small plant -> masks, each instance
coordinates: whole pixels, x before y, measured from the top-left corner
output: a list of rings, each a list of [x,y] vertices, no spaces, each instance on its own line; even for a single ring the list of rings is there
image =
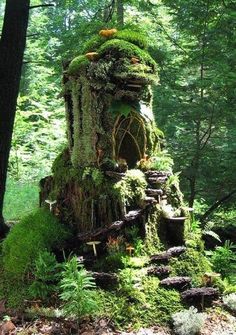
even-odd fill
[[[195,309],[192,305],[188,310],[184,310],[180,312],[178,312],[172,315],[174,330],[177,335],[193,335],[198,334],[204,323],[206,319],[206,314],[204,313],[198,313],[197,309]]]
[[[230,309],[231,310],[235,312],[236,312],[236,293],[232,293],[223,297],[223,301],[224,305]]]
[[[86,315],[90,315],[98,311],[98,293],[94,290],[96,286],[95,283],[94,278],[86,271],[81,263],[79,263],[77,257],[72,257],[69,261],[65,262],[63,270],[61,274],[62,279],[59,284],[61,291],[60,297],[63,302],[63,306],[64,314],[69,317],[80,318]]]
[[[113,254],[117,253],[125,251],[124,250],[124,238],[121,236],[116,237],[118,238],[114,238],[110,236],[108,239],[108,242],[106,244],[108,254],[112,255]]]
[[[60,275],[58,270],[62,267],[56,260],[55,255],[45,250],[40,253],[35,261],[35,268],[33,272],[35,279],[29,288],[30,295],[34,298],[46,299],[52,294],[58,292],[58,282]]]
[[[92,181],[95,185],[96,186],[98,186],[102,184],[104,180],[104,176],[102,172],[98,169],[89,167],[86,167],[84,170],[82,177],[83,182],[84,181],[86,180],[90,177]]]
[[[150,169],[164,172],[168,172],[172,173],[173,161],[169,154],[165,151],[161,151],[157,156],[153,157],[150,158]]]
[[[211,263],[213,264],[214,270],[215,271],[221,274],[223,278],[228,277],[235,275],[236,271],[236,255],[234,250],[236,249],[236,245],[235,245],[228,240],[227,240],[223,246],[216,247],[216,249],[212,252],[210,252],[211,258]]]
[[[146,183],[145,175],[139,170],[134,169],[132,170],[128,170],[126,174],[122,179],[122,180],[115,184],[114,189],[118,194],[126,205],[132,205],[132,204],[141,202],[145,197],[145,190],[147,186],[147,181]]]

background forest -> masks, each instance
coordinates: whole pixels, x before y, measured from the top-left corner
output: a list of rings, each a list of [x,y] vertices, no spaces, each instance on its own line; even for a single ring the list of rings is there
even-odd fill
[[[178,335],[193,335],[198,333],[206,320],[206,328],[214,326],[214,321],[230,326],[228,334],[234,334],[236,310],[236,205],[236,116],[234,112],[236,99],[236,6],[231,0],[130,0],[40,0],[32,0],[26,8],[30,15],[9,165],[4,210],[5,222],[13,228],[0,244],[0,316],[15,308],[30,317],[59,318],[66,335],[73,328],[77,331],[84,316],[93,315],[114,324],[114,329],[136,330],[141,327],[168,326]],[[121,158],[124,133],[119,143],[116,127],[95,129],[95,136],[86,134],[93,124],[101,126],[98,121],[87,122],[87,114],[115,119],[114,104],[122,104],[116,120],[127,121],[135,115],[133,102],[141,101],[151,99],[158,129],[153,125],[144,131],[148,145],[159,148],[143,152],[133,165]],[[0,0],[0,30],[3,23],[5,1]],[[150,96],[148,85],[156,80],[156,61],[159,79]],[[128,89],[135,95],[135,99],[125,100]],[[120,60],[128,67],[114,69]],[[102,142],[104,134],[115,142]],[[105,155],[112,146],[112,159]],[[67,137],[66,132],[65,101],[67,105]],[[0,331],[10,321],[3,319]],[[106,92],[106,81],[114,86]],[[83,150],[84,141],[92,150]],[[138,66],[137,78],[131,70]],[[104,93],[110,100],[99,100]],[[82,159],[77,155],[79,142]],[[117,72],[121,79],[113,82]],[[40,206],[39,210],[39,183],[40,179]],[[139,125],[137,136],[141,137]],[[128,81],[135,78],[140,81]]]
[[[148,37],[151,45],[150,52],[159,65],[159,85],[155,87],[153,101],[155,115],[158,125],[164,132],[166,139],[166,146],[174,160],[176,172],[180,172],[181,187],[190,206],[195,205],[196,210],[203,214],[209,207],[223,205],[222,210],[215,214],[214,220],[220,223],[223,219],[231,225],[235,222],[234,206],[236,187],[235,171],[236,153],[235,109],[236,51],[235,24],[236,18],[235,5],[228,1],[167,1],[134,1],[124,1],[121,11],[126,26],[138,25]],[[86,40],[94,33],[105,26],[112,27],[116,23],[115,1],[59,1],[51,1],[52,7],[36,8],[31,12],[19,99],[9,168],[7,193],[5,203],[5,215],[8,220],[16,220],[38,204],[38,180],[43,176],[49,174],[52,162],[65,143],[65,125],[63,100],[60,95],[61,90],[62,62],[73,58]],[[1,1],[1,15],[4,9],[4,1]],[[8,205],[13,201],[15,205],[14,209]],[[32,5],[39,4],[33,1]],[[227,214],[222,212],[227,209]]]

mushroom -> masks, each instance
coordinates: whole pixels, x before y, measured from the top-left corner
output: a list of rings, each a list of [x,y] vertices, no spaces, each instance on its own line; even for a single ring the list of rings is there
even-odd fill
[[[133,250],[134,252],[134,247],[133,247],[130,245],[129,244],[126,248],[126,252],[127,250],[129,252],[129,256],[131,256],[132,252]]]
[[[131,63],[134,64],[138,64],[140,61],[138,58],[133,56],[131,59]]]
[[[88,54],[87,52],[85,56],[90,60],[92,60],[92,61],[97,59],[98,57],[98,53],[96,52],[89,52]]]
[[[50,212],[52,211],[53,205],[58,201],[54,200],[52,201],[48,199],[44,201],[49,204]]]
[[[100,244],[102,242],[98,241],[92,241],[85,243],[88,245],[94,246],[93,247],[94,256],[96,257],[97,255],[96,245]]]
[[[214,279],[219,278],[222,276],[218,273],[212,272],[206,272],[203,276],[202,280],[204,285],[207,286],[207,285],[211,285],[213,283]]]
[[[117,29],[113,28],[114,29],[106,29],[100,30],[99,34],[100,36],[108,38],[112,36],[116,33],[117,33]]]

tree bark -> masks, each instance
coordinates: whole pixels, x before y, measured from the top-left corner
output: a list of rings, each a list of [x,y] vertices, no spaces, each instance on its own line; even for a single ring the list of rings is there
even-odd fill
[[[6,0],[6,6],[4,20],[0,44],[0,238],[4,237],[8,229],[7,225],[4,222],[2,211],[3,211],[3,202],[4,198],[7,174],[7,170],[10,150],[14,123],[15,114],[20,82],[24,51],[26,43],[26,37],[28,22],[30,0]]]
[[[123,0],[117,0],[117,22],[119,27],[122,28],[124,25],[124,5]]]

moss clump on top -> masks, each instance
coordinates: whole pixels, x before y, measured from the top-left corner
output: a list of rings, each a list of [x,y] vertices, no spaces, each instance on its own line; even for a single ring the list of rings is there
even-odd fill
[[[50,250],[54,247],[60,247],[65,239],[69,236],[67,229],[59,222],[55,216],[47,210],[43,209],[40,209],[24,218],[17,224],[13,227],[2,245],[3,265],[4,273],[9,279],[22,280],[24,277],[31,269],[35,260],[40,252],[41,251],[46,249]]]
[[[90,62],[85,55],[81,55],[73,59],[69,65],[68,70],[68,75],[74,76],[79,74],[81,70],[81,69],[85,69],[90,63]]]
[[[106,42],[102,45],[98,51],[100,57],[102,57],[107,54],[109,53],[116,58],[124,57],[122,58],[129,57],[127,58],[137,57],[140,61],[140,62],[145,64],[151,67],[154,73],[155,72],[157,71],[157,65],[153,58],[145,51],[141,49],[137,46],[129,42],[123,40],[115,39],[111,39]]]
[[[146,49],[148,45],[146,37],[140,32],[129,30],[131,29],[126,29],[119,31],[113,35],[113,39],[114,38],[127,41],[138,46],[138,47],[142,49]]]

